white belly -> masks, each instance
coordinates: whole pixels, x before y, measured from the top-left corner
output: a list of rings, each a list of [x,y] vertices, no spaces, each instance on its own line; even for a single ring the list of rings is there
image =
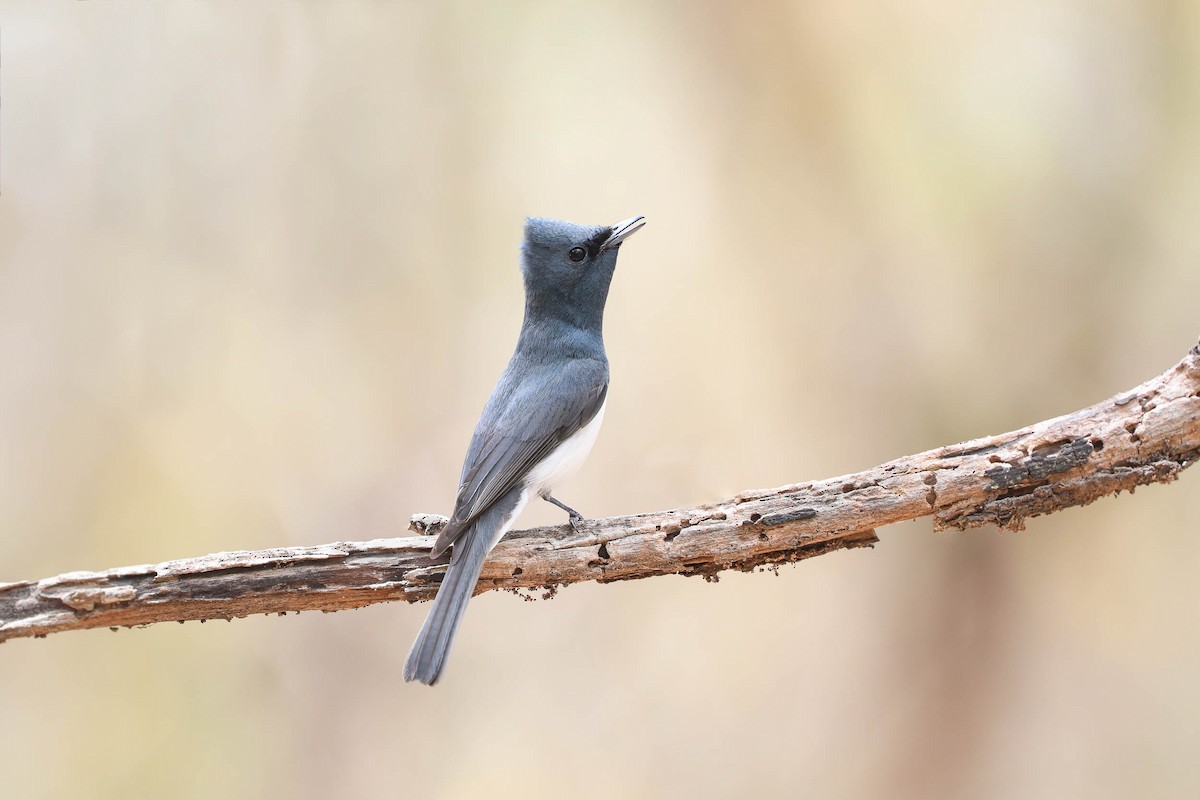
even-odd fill
[[[530,471],[526,480],[526,485],[537,494],[548,492],[575,473],[585,460],[595,442],[604,416],[605,405],[601,406],[590,422],[562,443],[549,455]]]
[[[498,529],[494,535],[492,543],[490,547],[494,548],[504,536],[511,528],[527,503],[530,491],[526,490],[522,492],[515,505],[512,512]]]

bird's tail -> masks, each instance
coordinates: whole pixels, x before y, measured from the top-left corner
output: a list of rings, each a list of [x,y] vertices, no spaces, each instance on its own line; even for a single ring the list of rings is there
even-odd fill
[[[404,681],[415,680],[430,686],[438,681],[467,605],[489,552],[508,529],[523,503],[526,495],[515,487],[478,518],[471,528],[454,543],[451,561],[426,619],[409,653],[404,670]]]

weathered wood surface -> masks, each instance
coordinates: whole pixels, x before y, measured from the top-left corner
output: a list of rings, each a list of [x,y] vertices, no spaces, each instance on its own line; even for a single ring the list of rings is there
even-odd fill
[[[565,526],[513,532],[496,548],[484,569],[478,591],[500,588],[538,589],[591,580],[606,582],[669,574],[712,576],[726,569],[748,570],[876,543],[876,527],[930,515],[935,529],[962,529],[990,524],[1018,531],[1026,518],[1088,503],[1103,496],[1155,482],[1169,482],[1200,457],[1200,348],[1199,344],[1175,367],[1138,387],[1080,411],[1011,432],[934,449],[843,477],[747,492],[708,506],[589,521],[579,533]],[[96,572],[72,572],[39,581],[0,582],[0,641],[70,630],[308,610],[335,611],[391,600],[417,601],[432,598],[446,562],[428,560],[432,536],[413,537],[227,553]],[[437,527],[441,518],[418,514],[411,527],[419,532]]]

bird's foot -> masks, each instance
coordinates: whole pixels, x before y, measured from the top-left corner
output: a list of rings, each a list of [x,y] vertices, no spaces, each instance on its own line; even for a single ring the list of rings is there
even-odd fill
[[[578,531],[585,521],[583,516],[579,512],[555,498],[547,491],[541,495],[542,499],[554,505],[567,512],[569,516],[569,523],[573,530]]]

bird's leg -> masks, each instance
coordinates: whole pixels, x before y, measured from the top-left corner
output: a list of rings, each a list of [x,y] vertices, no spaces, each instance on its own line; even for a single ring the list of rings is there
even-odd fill
[[[569,523],[573,529],[577,529],[580,524],[584,521],[584,517],[577,511],[555,498],[547,491],[541,494],[542,499],[560,508],[568,513],[569,517]]]

